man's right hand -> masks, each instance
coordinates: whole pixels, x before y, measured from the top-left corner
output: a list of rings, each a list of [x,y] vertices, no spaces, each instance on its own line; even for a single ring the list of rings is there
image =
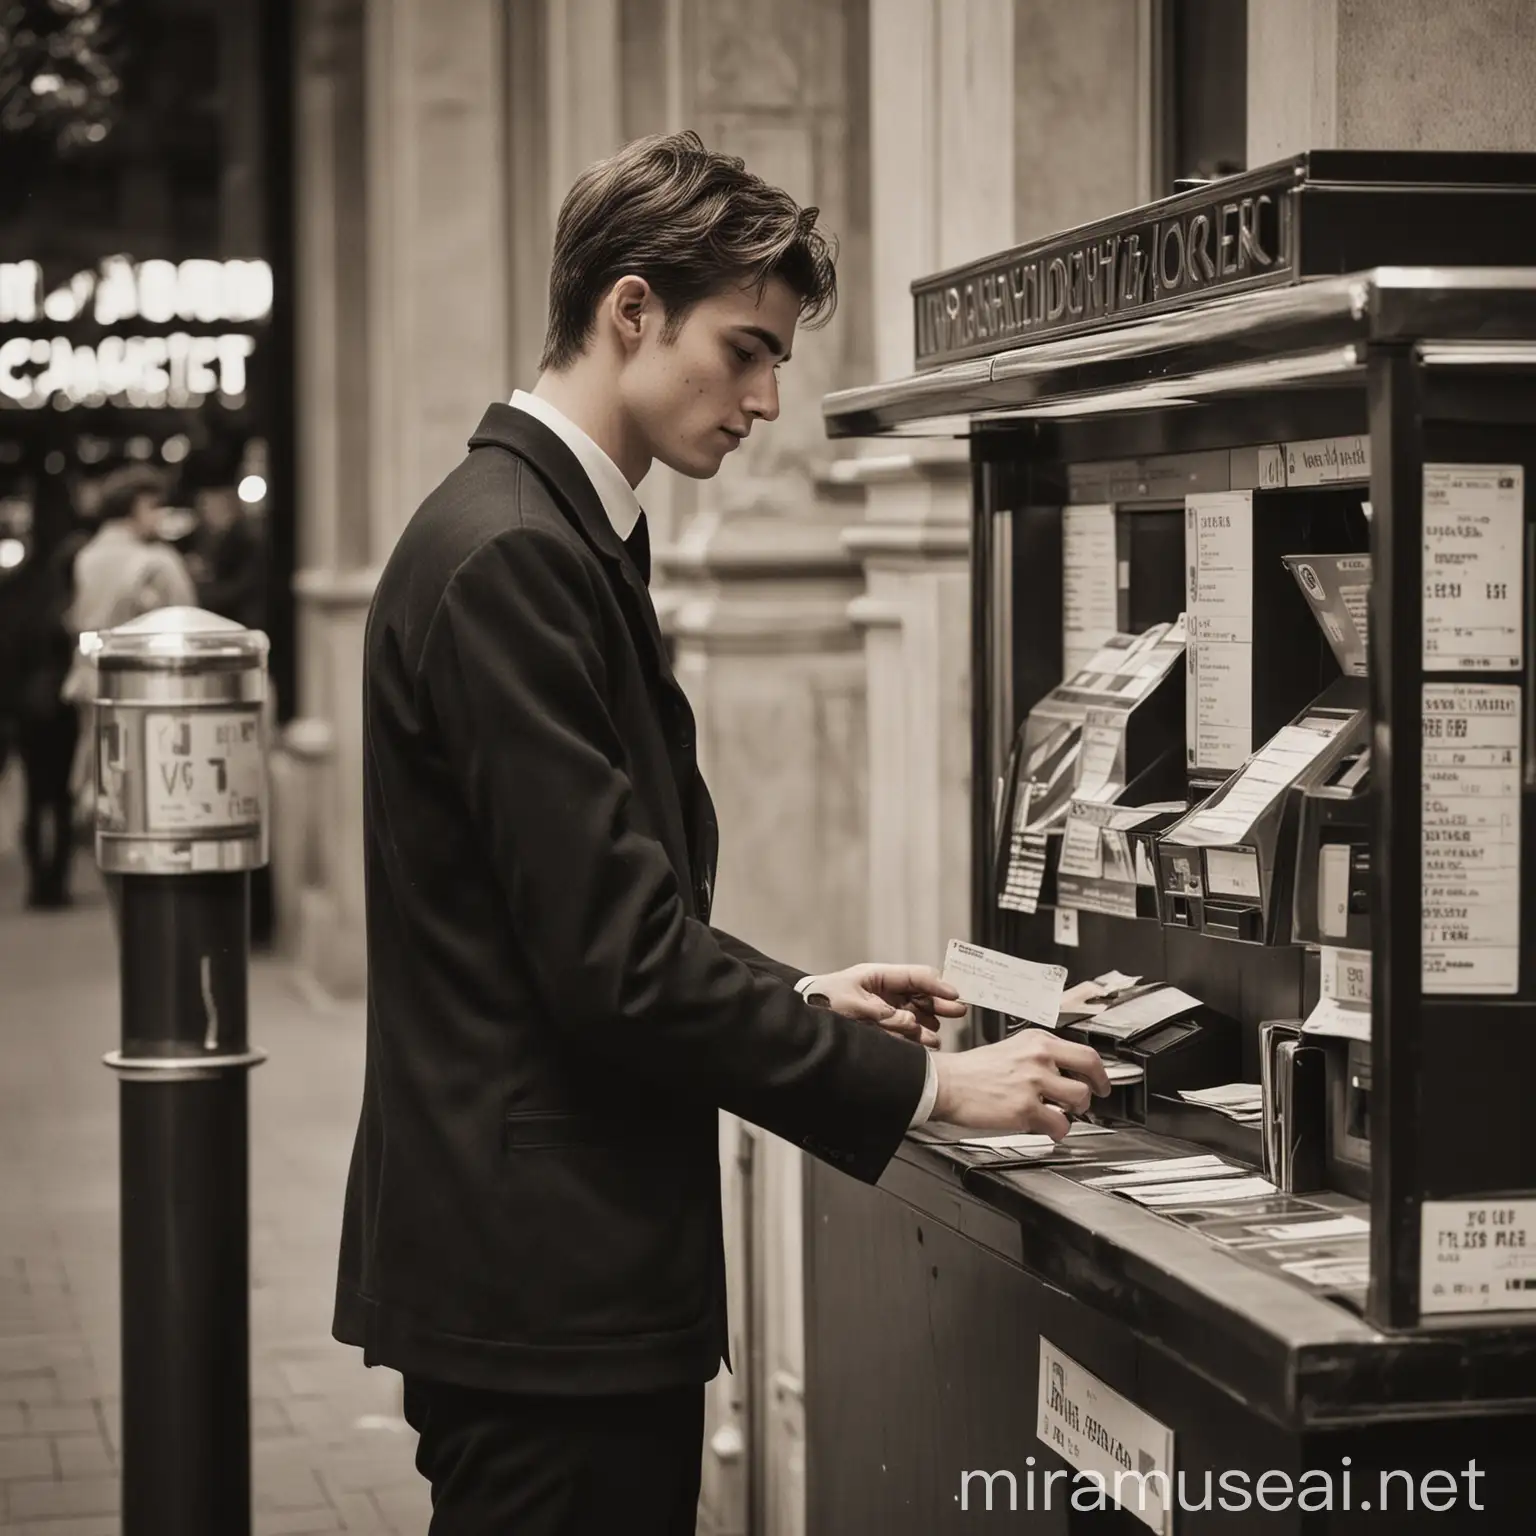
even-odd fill
[[[1101,1059],[1093,1048],[1061,1038],[1049,1030],[1029,1028],[990,1044],[959,1052],[937,1053],[933,1059],[938,1073],[938,1086],[932,1119],[974,1130],[1043,1133],[1058,1141],[1067,1134],[1070,1123],[1066,1111],[1082,1114],[1090,1105],[1094,1094],[1105,1096],[1111,1088]]]

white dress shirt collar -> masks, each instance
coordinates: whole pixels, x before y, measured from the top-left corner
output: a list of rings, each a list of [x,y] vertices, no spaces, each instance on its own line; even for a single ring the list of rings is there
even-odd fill
[[[593,439],[562,412],[543,399],[519,389],[512,396],[510,404],[532,416],[557,435],[571,451],[587,475],[615,532],[621,541],[627,540],[640,520],[641,508],[634,490],[614,461]]]

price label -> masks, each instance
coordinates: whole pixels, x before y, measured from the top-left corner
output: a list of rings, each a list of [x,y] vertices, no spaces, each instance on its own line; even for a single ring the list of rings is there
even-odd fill
[[[1422,663],[1425,671],[1516,671],[1522,666],[1523,540],[1523,466],[1512,465],[1425,464],[1423,472],[1423,558]]]
[[[1369,480],[1371,471],[1370,440],[1359,435],[1333,438],[1286,443],[1284,447],[1286,463],[1286,484],[1292,488],[1325,485],[1350,480]]]
[[[1189,494],[1186,498],[1185,548],[1188,626],[1186,720],[1186,761],[1191,768],[1233,770],[1252,752],[1253,491]]]
[[[1422,686],[1421,874],[1422,878],[1422,991],[1427,994],[1509,995],[1518,992],[1521,944],[1520,821],[1520,690],[1514,686],[1468,683]]]
[[[1039,1349],[1037,1431],[1038,1439],[1079,1472],[1097,1472],[1102,1486],[1117,1505],[1161,1536],[1172,1531],[1173,1513],[1170,1495],[1175,1443],[1174,1432],[1131,1400],[1118,1393],[1042,1336]]]
[[[1114,505],[1068,506],[1062,512],[1063,562],[1063,632],[1065,675],[1069,677],[1086,665],[1106,640],[1118,630],[1116,525]]]
[[[1496,1311],[1536,1311],[1536,1199],[1460,1201],[1425,1201],[1421,1209],[1420,1310],[1426,1314]]]
[[[259,717],[255,711],[187,711],[149,713],[145,719],[146,827],[153,832],[217,832],[260,826],[265,809],[266,777]]]
[[[1372,987],[1371,954],[1367,951],[1328,947],[1321,949],[1321,995],[1340,1002],[1369,1006],[1372,999]]]

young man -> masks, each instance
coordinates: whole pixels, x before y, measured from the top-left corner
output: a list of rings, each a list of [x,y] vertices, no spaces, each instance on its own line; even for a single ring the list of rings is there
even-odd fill
[[[751,431],[779,415],[778,378],[800,319],[825,317],[836,296],[832,256],[809,211],[688,134],[638,141],[580,177],[557,221],[547,348],[535,391],[489,407],[462,462],[414,515],[382,575],[366,632],[364,703],[369,1009],[364,1103],[347,1196],[335,1333],[405,1375],[406,1415],[421,1434],[416,1464],[433,1485],[433,1536],[692,1536],[699,1487],[704,1383],[716,1374],[727,1344],[716,1112],[729,1109],[867,1182],[877,1179],[907,1129],[930,1114],[977,1127],[1066,1131],[1065,1113],[1108,1089],[1096,1054],[1039,1031],[946,1057],[924,1049],[937,1015],[964,1011],[930,968],[870,965],[811,979],[709,925],[718,829],[695,759],[694,716],[672,673],[649,595],[647,528],[634,491],[654,460],[708,478]]]

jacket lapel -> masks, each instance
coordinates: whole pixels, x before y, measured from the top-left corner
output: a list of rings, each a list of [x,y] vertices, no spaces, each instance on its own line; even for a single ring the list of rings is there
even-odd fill
[[[697,770],[695,721],[689,700],[676,679],[649,590],[616,533],[586,472],[559,437],[533,416],[506,403],[491,403],[468,446],[497,446],[517,456],[544,481],[564,515],[601,560],[618,589],[627,624],[642,656],[648,660],[659,687],[663,730],[668,741],[693,865],[695,902],[708,920],[718,836],[712,805]]]

